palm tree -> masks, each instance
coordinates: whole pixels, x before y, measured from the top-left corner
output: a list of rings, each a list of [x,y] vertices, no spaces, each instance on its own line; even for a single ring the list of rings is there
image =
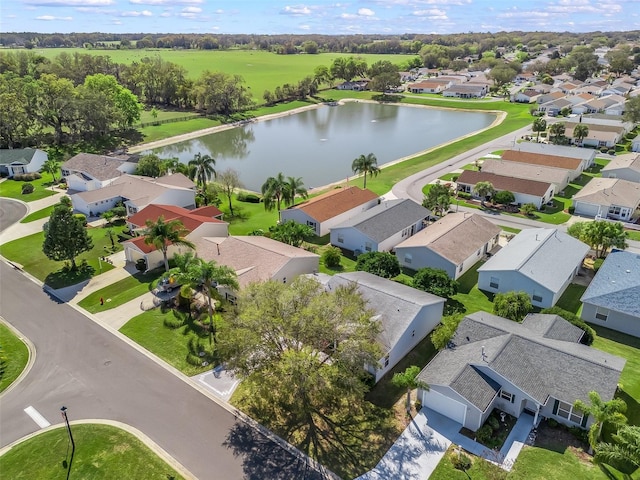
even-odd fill
[[[425,390],[429,390],[428,384],[416,378],[422,369],[416,365],[409,367],[403,372],[395,373],[390,382],[395,386],[407,389],[407,396],[406,405],[407,413],[411,413],[411,391],[417,388],[421,388]]]
[[[274,209],[274,206],[279,211],[281,207],[281,203],[285,198],[287,194],[288,184],[282,172],[279,172],[276,177],[269,177],[261,187],[261,191],[264,201],[265,210],[270,211]]]
[[[287,179],[287,186],[284,199],[287,206],[291,206],[294,205],[296,196],[300,196],[304,199],[308,198],[308,194],[307,190],[304,186],[304,182],[302,181],[302,177],[293,177],[289,176]]]
[[[602,401],[599,393],[595,391],[588,392],[591,406],[580,400],[576,400],[574,404],[574,408],[583,412],[584,414],[593,416],[595,421],[591,426],[588,433],[588,437],[591,450],[595,449],[600,439],[604,423],[609,423],[615,425],[622,425],[626,423],[627,419],[625,415],[627,405],[622,399],[616,398],[606,402]]]
[[[583,139],[589,134],[589,129],[588,125],[580,123],[574,128],[573,134],[574,138],[576,144],[581,144]]]
[[[194,157],[194,159],[189,162],[189,165],[195,167],[195,175],[196,183],[200,185],[205,205],[207,204],[207,182],[213,177],[214,179],[217,175],[214,167],[216,162],[214,158],[206,154],[204,155],[197,153]]]
[[[48,158],[44,163],[41,168],[42,172],[52,174],[52,181],[55,182],[56,180],[56,175],[60,168],[60,163],[56,160],[52,158]]]
[[[372,153],[365,155],[361,155],[352,162],[352,169],[354,173],[359,174],[361,173],[364,174],[364,181],[363,188],[367,189],[366,188],[367,174],[370,176],[376,176],[381,171],[377,165],[377,160],[376,156]]]
[[[218,264],[214,261],[206,261],[197,257],[188,267],[188,282],[192,287],[202,285],[205,294],[207,298],[210,327],[210,331],[213,341],[216,342],[216,331],[213,316],[214,309],[211,292],[219,285],[223,285],[236,291],[239,287],[235,271],[230,267]]]
[[[169,268],[167,252],[170,245],[185,246],[191,248],[195,248],[194,244],[185,238],[189,232],[180,221],[176,219],[165,223],[164,217],[160,216],[156,222],[149,220],[146,221],[146,228],[143,233],[145,240],[145,244],[154,246],[163,253],[165,271],[168,272]]]
[[[562,122],[558,122],[553,124],[549,128],[549,132],[552,137],[553,135],[553,143],[558,144],[564,136],[565,132],[565,124]]]
[[[481,205],[484,206],[484,203],[487,197],[492,197],[495,193],[495,189],[491,183],[492,182],[483,181],[477,182],[472,191],[481,199]]]
[[[545,119],[541,117],[537,117],[534,121],[532,126],[532,130],[533,132],[537,132],[536,142],[540,141],[539,140],[540,132],[545,132],[547,128],[547,123]]]
[[[636,426],[624,425],[619,429],[617,433],[612,435],[613,443],[600,443],[597,445],[595,459],[596,463],[604,463],[613,466],[624,473],[630,475],[640,468],[640,427]]]

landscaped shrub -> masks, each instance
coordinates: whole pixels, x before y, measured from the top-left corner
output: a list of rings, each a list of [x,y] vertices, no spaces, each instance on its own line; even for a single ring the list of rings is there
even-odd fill
[[[341,250],[337,247],[329,246],[322,254],[321,259],[324,265],[328,268],[338,268],[341,264],[341,259],[342,255]]]
[[[146,259],[142,258],[141,258],[136,261],[135,266],[138,271],[143,272],[147,270],[147,264]]]
[[[558,426],[558,422],[554,419],[553,418],[549,418],[547,421],[549,427],[554,428],[555,428]]]
[[[591,345],[595,339],[596,335],[594,329],[587,324],[579,317],[573,313],[565,310],[556,306],[551,308],[543,309],[540,313],[558,315],[585,332],[581,339],[581,343],[585,345]]]
[[[492,430],[496,430],[500,428],[500,424],[498,419],[495,417],[492,416],[488,418],[486,424],[490,426]]]
[[[570,206],[568,210],[569,214],[573,215],[575,211],[575,207],[574,206]]]
[[[181,318],[175,315],[166,315],[163,322],[166,327],[172,329],[176,329],[181,327],[185,324],[184,318]]]
[[[17,181],[31,181],[36,180],[42,178],[41,174],[36,172],[30,172],[32,173],[19,174],[13,175],[13,179]]]
[[[493,429],[487,424],[485,424],[477,430],[476,435],[477,441],[480,443],[487,443],[492,437],[493,433]]]
[[[610,155],[615,155],[615,151],[614,149],[610,149],[606,152]]]
[[[600,150],[601,153],[607,153],[608,149],[607,147],[601,147]]]
[[[32,183],[24,183],[21,188],[21,192],[23,195],[33,193],[35,189]]]
[[[466,192],[458,191],[457,194],[458,198],[467,199],[471,199],[472,197],[472,195],[471,194]]]
[[[601,267],[604,262],[604,259],[602,258],[598,258],[594,261],[593,266],[594,272],[597,272]]]
[[[253,203],[260,203],[261,199],[261,197],[255,194],[246,192],[240,192],[237,196],[237,200],[242,202]]]
[[[450,458],[451,463],[453,467],[457,470],[463,471],[465,472],[471,468],[471,459],[465,453],[460,452],[458,453],[453,453]]]
[[[77,213],[73,215],[75,216],[74,217],[82,222],[82,223],[85,227],[87,224],[87,216],[81,213]]]

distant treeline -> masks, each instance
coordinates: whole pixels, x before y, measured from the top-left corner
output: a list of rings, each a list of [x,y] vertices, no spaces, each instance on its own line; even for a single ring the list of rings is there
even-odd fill
[[[543,32],[466,33],[445,35],[425,34],[379,35],[259,35],[237,34],[137,34],[91,33],[49,34],[28,32],[18,33],[0,33],[0,45],[11,48],[35,48],[75,47],[109,49],[148,48],[192,49],[212,50],[237,48],[266,50],[281,54],[305,53],[310,54],[326,52],[353,54],[363,53],[382,54],[418,54],[424,45],[461,46],[465,55],[478,54],[498,48],[513,48],[522,44],[532,51],[545,47],[565,48],[580,44],[588,44],[594,47],[599,45],[612,47],[620,43],[635,42],[640,39],[640,30],[624,32],[593,32],[589,33]]]

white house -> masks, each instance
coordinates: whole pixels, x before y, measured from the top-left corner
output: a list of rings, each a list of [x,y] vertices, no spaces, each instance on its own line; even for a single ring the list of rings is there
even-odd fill
[[[385,353],[377,366],[366,366],[377,382],[401,360],[438,325],[441,320],[445,299],[366,272],[341,273],[331,276],[322,273],[313,276],[329,290],[342,285],[356,284],[359,292],[366,301],[368,305],[375,313],[374,319],[380,322],[382,330],[378,337],[378,342]]]
[[[436,268],[445,270],[450,278],[457,279],[474,265],[497,245],[501,229],[480,215],[459,212],[461,213],[450,213],[403,242],[396,246],[395,251],[397,258],[402,266],[415,270],[426,267]]]
[[[575,210],[575,214],[595,218],[606,218],[623,221],[629,221],[637,217],[640,206],[640,184],[617,178],[593,178],[585,187],[573,196],[573,206]]]
[[[125,174],[133,174],[137,166],[138,156],[109,156],[86,153],[79,153],[65,162],[61,166],[62,174],[70,190],[78,192],[96,190],[109,185],[116,179]]]
[[[618,178],[633,182],[640,183],[640,154],[636,153],[634,154],[626,154],[618,155],[611,160],[601,171],[602,177],[607,178]]]
[[[477,312],[464,317],[447,347],[439,352],[416,378],[429,385],[429,390],[419,389],[418,396],[423,406],[434,410],[473,431],[481,427],[495,408],[516,417],[525,414],[532,415],[534,426],[543,418],[552,418],[563,424],[587,429],[593,422],[593,418],[572,407],[577,399],[589,404],[589,392],[597,391],[604,403],[614,398],[618,382],[626,360],[579,343],[583,331],[556,315],[529,315],[521,324],[484,312]]]
[[[76,193],[71,195],[72,203],[74,210],[90,216],[94,216],[111,209],[119,202],[123,202],[127,210],[128,215],[133,215],[143,208],[150,204],[173,205],[190,209],[195,208],[195,184],[181,173],[156,178],[137,176],[125,174],[117,178],[107,186],[99,189]]]
[[[501,155],[501,160],[514,163],[518,165],[528,165],[559,169],[568,173],[569,182],[579,178],[582,173],[588,166],[590,161],[583,159],[564,156],[530,152],[518,150],[505,150]]]
[[[609,254],[584,293],[581,299],[583,306],[581,316],[585,321],[640,338],[640,256],[634,253],[623,251],[614,251]]]
[[[0,174],[11,178],[15,175],[39,172],[43,165],[48,159],[48,154],[43,150],[28,148],[22,149],[0,149]]]
[[[319,237],[329,233],[331,228],[378,204],[378,195],[371,191],[354,186],[349,186],[341,188],[337,188],[307,200],[299,204],[280,211],[280,222],[291,220],[301,224],[311,226]]]
[[[444,97],[465,98],[481,98],[487,95],[489,89],[487,85],[481,84],[474,84],[472,85],[454,85],[444,90],[442,93]]]
[[[397,199],[383,202],[376,206],[371,208],[332,228],[330,232],[330,244],[351,251],[357,254],[373,251],[389,251],[405,239],[410,237],[422,229],[431,212],[425,208],[409,199]]]
[[[557,192],[564,190],[571,180],[572,171],[565,169],[540,165],[535,165],[501,160],[503,159],[484,159],[482,166],[482,172],[487,173],[510,177],[533,180],[546,183],[550,183],[554,185],[554,191]]]
[[[561,231],[551,228],[533,228],[522,230],[504,247],[479,268],[478,288],[487,292],[498,293],[513,291],[523,291],[528,294],[534,307],[547,308],[555,305],[575,276],[589,250],[589,246]]]

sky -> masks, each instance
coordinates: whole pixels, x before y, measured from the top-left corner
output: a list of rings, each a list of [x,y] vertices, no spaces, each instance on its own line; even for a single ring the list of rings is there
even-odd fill
[[[317,0],[301,3],[284,0],[0,0],[0,32],[26,31],[47,33],[92,32],[133,33],[233,33],[262,34],[394,34],[411,33],[436,34],[509,31],[559,31],[580,32],[640,30],[640,0],[353,0],[349,1]]]

